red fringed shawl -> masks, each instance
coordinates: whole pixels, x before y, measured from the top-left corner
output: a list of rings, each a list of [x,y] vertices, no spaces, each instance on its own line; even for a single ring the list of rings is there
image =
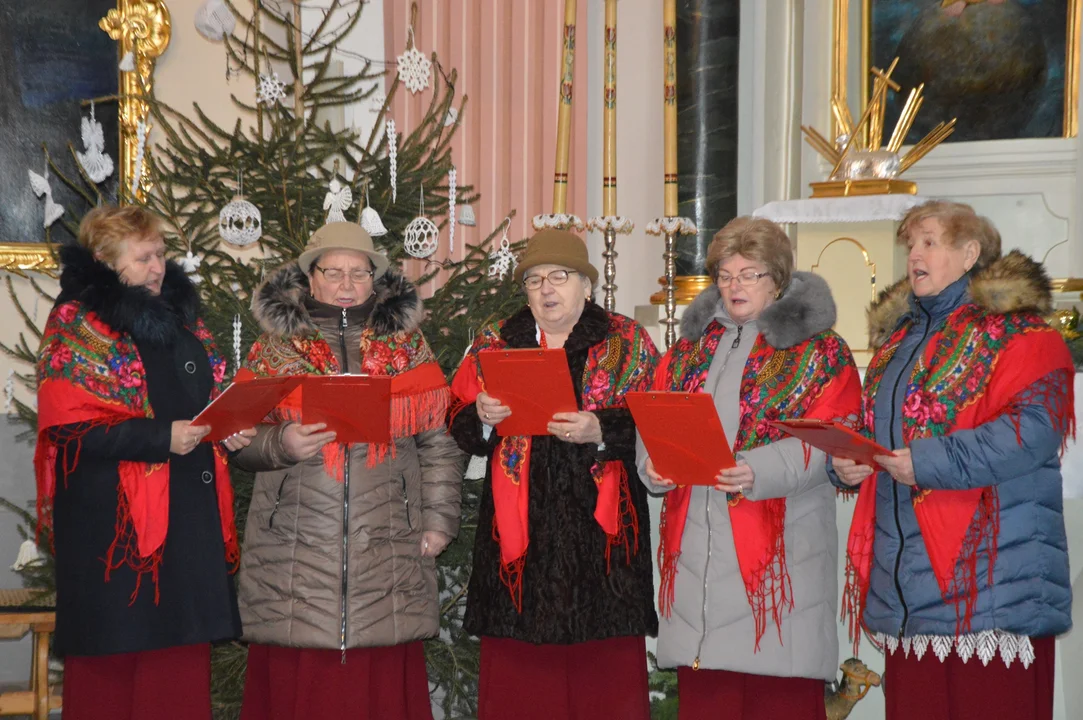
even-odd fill
[[[832,420],[854,415],[859,405],[859,380],[850,351],[834,331],[826,331],[789,349],[774,349],[760,334],[745,365],[740,391],[740,421],[734,452],[766,445],[786,437],[767,421],[803,418]],[[756,651],[765,632],[768,606],[781,638],[781,613],[793,608],[793,595],[786,566],[784,535],[786,498],[751,501],[739,494],[729,494],[728,505],[738,563],[755,623]],[[701,393],[711,363],[726,329],[714,320],[697,342],[682,338],[667,351],[655,380],[654,390]],[[679,555],[693,487],[680,484],[680,478],[672,478],[679,485],[665,496],[661,518],[658,560],[661,569],[660,610],[668,617],[672,610]]]
[[[1037,315],[1027,313],[1007,315],[991,313],[969,303],[954,311],[941,331],[931,337],[910,378],[902,411],[903,437],[906,447],[919,438],[945,436],[957,430],[971,429],[1008,414],[1017,421],[1023,406],[1040,403],[1046,407],[1056,430],[1066,440],[1074,435],[1073,362],[1064,340]],[[957,634],[969,632],[978,592],[977,564],[980,554],[988,556],[988,582],[992,586],[997,547],[999,504],[995,486],[965,490],[924,490],[911,487],[911,500],[930,563],[945,602],[956,606]],[[849,622],[849,631],[856,656],[873,559],[877,474],[872,474],[861,485],[849,537],[842,614]],[[874,402],[884,371],[909,328],[908,323],[899,328],[874,355],[867,372],[861,405],[866,436],[874,437]]]
[[[521,612],[522,578],[528,541],[529,468],[532,438],[523,436],[501,437],[491,461],[494,508],[493,533],[501,552],[500,578],[509,589],[515,608]],[[620,314],[609,314],[608,338],[590,348],[581,383],[581,409],[587,412],[609,408],[626,407],[624,397],[627,392],[648,389],[657,356],[655,346],[641,326]],[[594,462],[590,474],[599,491],[594,517],[607,537],[605,556],[608,571],[612,547],[622,545],[628,563],[638,546],[638,518],[632,502],[627,473],[623,461]],[[508,346],[501,337],[502,322],[485,327],[478,335],[453,379],[452,386],[456,410],[474,403],[485,385],[476,356],[483,351],[504,349]]]
[[[51,312],[44,332],[38,364],[38,434],[35,457],[39,540],[42,532],[52,533],[52,505],[56,487],[58,459],[63,482],[79,462],[82,437],[91,427],[116,425],[132,418],[153,418],[142,361],[130,336],[112,330],[93,313],[74,301],[59,305]],[[105,578],[108,582],[111,571],[125,564],[137,573],[137,583],[130,599],[135,602],[143,574],[151,574],[158,602],[158,573],[168,529],[169,501],[169,462],[154,464],[120,460],[116,536],[105,555]],[[234,522],[233,493],[224,451],[216,444],[214,448],[217,498],[227,561],[235,565],[240,557]],[[211,399],[221,392],[227,365],[201,320],[192,331],[206,349],[215,384]],[[68,425],[79,425],[79,431],[68,430]]]
[[[450,400],[450,390],[435,357],[420,331],[400,331],[387,335],[377,335],[372,329],[365,329],[360,340],[361,374],[392,376],[391,425],[391,444],[369,444],[367,463],[371,468],[395,452],[395,440],[444,426]],[[322,335],[318,332],[309,336],[285,338],[265,333],[253,344],[246,362],[246,371],[261,376],[296,375],[302,374],[323,375],[339,374],[339,361]],[[339,481],[343,481],[347,447],[344,443],[330,443],[321,450],[325,473]],[[267,422],[276,424],[286,421],[300,422],[301,394],[304,389],[298,388],[268,415]]]

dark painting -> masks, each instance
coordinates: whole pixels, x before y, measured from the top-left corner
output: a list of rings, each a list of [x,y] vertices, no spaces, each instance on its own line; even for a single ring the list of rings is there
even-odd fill
[[[1066,41],[1070,0],[887,0],[871,0],[868,61],[871,66],[886,68],[896,56],[901,59],[892,77],[903,87],[899,94],[889,92],[884,137],[889,137],[910,89],[924,82],[925,101],[905,142],[912,145],[940,121],[959,119],[949,142],[1002,139],[1058,137],[1064,136]]]
[[[76,163],[68,149],[69,142],[78,151],[83,151],[79,116],[90,112],[80,106],[83,100],[117,93],[117,44],[98,27],[98,21],[116,6],[116,0],[0,0],[0,187],[0,243],[35,243],[44,241],[44,201],[31,190],[27,169],[44,174],[43,142],[66,175],[77,177]],[[99,186],[108,197],[115,196],[119,171],[117,105],[111,102],[97,106],[95,114],[104,127],[105,149],[116,165],[113,174]],[[63,219],[80,215],[87,205],[82,198],[64,186],[54,174],[49,177],[54,200],[66,208],[65,217],[50,226],[54,241],[64,240]]]

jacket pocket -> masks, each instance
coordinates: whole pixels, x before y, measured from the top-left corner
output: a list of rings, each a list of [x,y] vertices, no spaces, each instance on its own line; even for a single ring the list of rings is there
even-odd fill
[[[276,516],[279,510],[285,486],[290,476],[290,472],[284,473],[280,482],[275,496],[275,500],[268,520],[268,528],[273,529]]]
[[[400,489],[400,495],[405,508],[405,512],[408,529],[412,532],[415,527],[415,523],[411,513],[411,506],[406,478],[405,474],[401,474],[400,477],[401,484]],[[417,505],[416,501],[413,505]]]

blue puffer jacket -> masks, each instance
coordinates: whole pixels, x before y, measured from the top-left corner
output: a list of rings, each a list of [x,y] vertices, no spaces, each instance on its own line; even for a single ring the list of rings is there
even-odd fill
[[[999,491],[1000,525],[993,586],[988,583],[988,563],[983,554],[978,563],[978,597],[970,632],[995,629],[1033,637],[1061,634],[1071,628],[1071,589],[1063,511],[1059,451],[1062,441],[1043,405],[1026,405],[1019,418],[1019,437],[1012,419],[1006,416],[969,430],[960,430],[943,437],[918,439],[911,446],[917,486],[929,489],[966,489],[996,485]],[[945,603],[932,569],[907,488],[882,472],[877,483],[874,557],[865,613],[867,629],[893,636],[956,635],[956,610],[954,604]],[[885,370],[875,401],[876,442],[891,449],[904,447],[901,413],[913,367],[930,341],[935,342],[949,314],[980,292],[981,276],[964,277],[934,297],[916,299],[904,284],[894,298],[894,312],[889,300],[869,313],[874,325],[879,319],[881,338],[908,320],[912,325]],[[1037,292],[1049,296],[1048,282],[1040,272],[1011,279],[1022,286],[1009,296],[981,293],[982,299],[995,296],[999,306],[990,309],[1006,312],[1027,307]]]

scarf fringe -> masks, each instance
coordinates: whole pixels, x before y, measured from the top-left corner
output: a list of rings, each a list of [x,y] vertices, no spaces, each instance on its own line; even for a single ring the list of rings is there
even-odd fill
[[[511,601],[517,613],[522,613],[523,577],[526,554],[524,549],[524,553],[510,562],[506,562],[501,558],[499,566],[499,578],[509,591]],[[492,527],[492,539],[499,546],[500,542],[497,524],[495,521]]]
[[[611,553],[614,547],[623,547],[626,565],[631,566],[632,557],[638,552],[639,525],[638,518],[631,495],[628,474],[623,462],[614,461],[619,467],[619,479],[618,483],[619,495],[616,532],[611,535],[607,533],[607,542],[605,551],[606,571],[608,576],[610,570]],[[596,467],[602,468],[604,463],[598,463]]]
[[[978,564],[982,554],[988,559],[988,586],[992,586],[994,582],[994,566],[996,561],[1000,519],[998,492],[991,487],[982,492],[975,517],[965,536],[950,587],[943,594],[944,599],[954,605],[956,613],[956,636],[969,633],[978,595]]]
[[[660,540],[657,555],[657,562],[660,574],[660,584],[658,604],[660,613],[667,619],[671,617],[675,596],[675,582],[680,554],[680,550],[672,551],[667,540],[667,524],[673,520],[667,517],[667,507],[669,503],[669,495],[667,495],[663,502],[659,528],[659,536]]]
[[[750,574],[745,586],[755,625],[755,652],[759,652],[760,642],[766,631],[766,619],[768,606],[777,629],[780,645],[782,641],[781,626],[783,612],[792,611],[794,604],[791,580],[786,561],[784,532],[786,507],[783,501],[767,500],[766,517],[769,535],[768,554],[761,566]],[[751,502],[745,498],[740,502]]]
[[[122,483],[117,488],[118,503],[115,525],[115,536],[106,553],[105,560],[105,581],[109,583],[111,571],[127,565],[136,575],[136,583],[129,599],[129,606],[134,605],[139,593],[143,576],[149,574],[154,586],[154,604],[158,606],[160,598],[159,571],[164,552],[164,541],[150,556],[144,557],[139,554],[138,539],[132,521],[130,505]]]
[[[860,565],[849,552],[846,552],[845,581],[841,600],[840,619],[846,622],[849,638],[852,644],[852,653],[854,657],[858,656],[862,628],[864,620],[863,614],[869,586],[868,579],[862,580],[858,569]],[[866,549],[858,552],[868,552]]]

